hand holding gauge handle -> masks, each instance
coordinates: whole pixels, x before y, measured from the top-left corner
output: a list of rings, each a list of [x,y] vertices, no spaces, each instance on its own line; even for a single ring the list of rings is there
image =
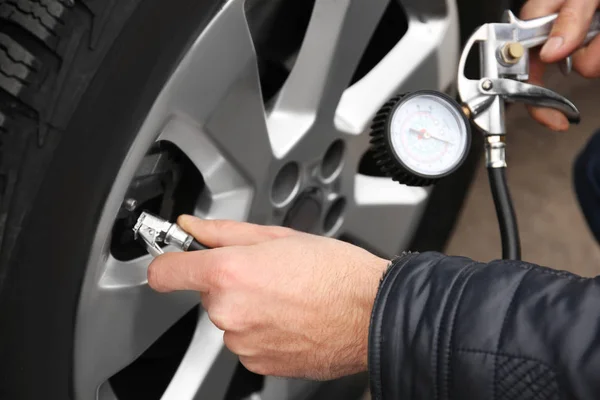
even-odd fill
[[[580,112],[572,102],[552,90],[526,83],[529,78],[529,50],[542,45],[548,40],[558,14],[526,21],[518,19],[511,11],[506,11],[503,22],[487,24],[477,29],[467,43],[461,56],[458,74],[458,91],[464,105],[459,104],[446,95],[431,91],[421,91],[395,97],[383,106],[373,121],[371,132],[372,152],[382,171],[400,183],[411,186],[429,186],[458,169],[467,157],[470,144],[470,125],[467,118],[484,134],[486,142],[486,157],[491,189],[499,222],[502,240],[503,259],[520,259],[521,255],[519,235],[514,209],[506,180],[505,102],[519,102],[539,107],[552,108],[563,112],[571,123],[580,123]],[[467,59],[475,44],[480,44],[481,80],[472,80],[465,77]],[[600,33],[600,11],[594,15],[584,46]],[[420,141],[410,140],[409,135],[436,139],[437,145],[421,146]],[[568,56],[561,68],[564,74],[571,73],[572,61]]]
[[[505,135],[505,102],[519,102],[534,106],[552,108],[565,113],[570,123],[580,123],[580,113],[576,106],[565,97],[549,89],[526,83],[529,78],[530,55],[528,50],[544,45],[548,39],[558,14],[525,21],[516,17],[511,11],[506,11],[503,23],[486,24],[478,29],[467,42],[459,63],[458,90],[467,112],[475,125],[486,135]],[[482,79],[472,80],[465,77],[465,68],[467,59],[475,44],[480,44],[481,72]],[[600,11],[594,14],[583,46],[600,34]],[[570,74],[572,67],[572,60],[569,56],[560,66],[564,74]]]

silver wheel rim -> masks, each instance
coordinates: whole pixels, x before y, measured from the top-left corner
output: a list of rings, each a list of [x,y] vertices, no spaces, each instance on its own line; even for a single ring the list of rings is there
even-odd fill
[[[196,293],[157,294],[147,286],[146,271],[151,260],[148,256],[124,263],[109,255],[109,233],[133,175],[149,147],[157,140],[167,140],[181,149],[201,172],[206,183],[208,199],[195,209],[201,218],[245,220],[267,224],[281,224],[296,200],[308,188],[319,188],[322,205],[319,233],[335,236],[345,235],[390,258],[409,243],[428,198],[428,190],[397,185],[388,179],[358,175],[358,163],[368,145],[368,126],[375,113],[394,93],[425,88],[444,90],[453,84],[458,51],[458,24],[454,0],[439,0],[443,12],[419,9],[422,5],[405,6],[409,19],[409,31],[378,65],[353,86],[347,86],[389,0],[317,0],[302,47],[290,75],[269,111],[264,109],[255,54],[244,11],[244,0],[230,0],[193,44],[155,102],[121,168],[102,213],[87,267],[79,306],[76,330],[74,384],[77,399],[114,398],[106,380],[135,359],[200,300]],[[223,397],[238,360],[223,347],[222,334],[202,312],[188,350],[162,399],[218,399]],[[268,379],[263,392],[255,396],[263,400],[294,399],[316,385],[312,382]]]

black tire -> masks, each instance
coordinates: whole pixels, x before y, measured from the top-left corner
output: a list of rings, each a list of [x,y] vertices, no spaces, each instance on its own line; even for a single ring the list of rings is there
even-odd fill
[[[223,0],[171,0],[168,5],[162,0],[123,0],[78,2],[70,6],[68,1],[43,0],[0,0],[0,52],[0,110],[2,117],[2,204],[3,232],[0,301],[0,356],[3,366],[0,375],[0,399],[72,399],[72,384],[74,323],[80,287],[91,242],[102,205],[136,132],[162,87],[190,42],[219,9]]]
[[[62,134],[103,59],[140,0],[105,1],[43,0],[0,0],[0,236],[0,267],[5,265],[11,254],[44,174]],[[0,272],[0,286],[4,275]]]

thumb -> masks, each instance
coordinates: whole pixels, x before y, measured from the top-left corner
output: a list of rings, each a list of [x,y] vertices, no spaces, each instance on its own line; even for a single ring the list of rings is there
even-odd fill
[[[542,61],[549,63],[553,63],[561,60],[573,53],[584,41],[592,20],[594,14],[599,4],[599,0],[567,0],[561,9],[548,40],[542,49],[540,54]]]
[[[277,226],[264,226],[242,222],[238,222],[229,220],[204,220],[193,216],[183,215],[178,218],[178,223],[184,230],[192,235],[202,244],[211,248],[215,248],[233,246],[248,246],[271,240],[290,236],[296,234],[295,230]]]

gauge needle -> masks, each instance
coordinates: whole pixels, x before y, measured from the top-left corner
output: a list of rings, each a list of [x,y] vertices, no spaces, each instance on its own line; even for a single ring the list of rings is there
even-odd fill
[[[428,138],[430,137],[442,142],[452,145],[454,145],[454,143],[447,140],[443,138],[433,135],[425,130],[417,130],[410,128],[409,131],[416,134],[420,135],[420,137]]]

